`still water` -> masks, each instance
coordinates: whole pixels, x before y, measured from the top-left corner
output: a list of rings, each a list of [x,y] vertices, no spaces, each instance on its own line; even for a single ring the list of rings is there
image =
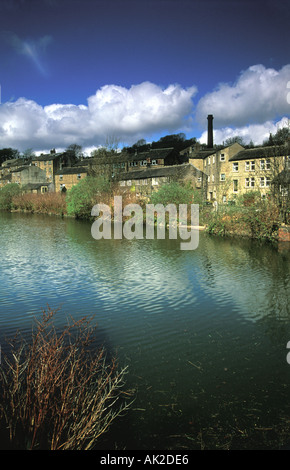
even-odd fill
[[[121,365],[128,365],[127,386],[136,388],[136,398],[129,413],[117,421],[99,443],[101,449],[145,449],[150,450],[216,448],[277,448],[290,427],[290,365],[287,361],[287,344],[290,339],[289,289],[290,285],[290,249],[247,240],[219,239],[200,232],[199,247],[193,251],[181,251],[179,240],[93,240],[90,222],[36,215],[0,213],[1,270],[0,275],[0,340],[3,350],[5,338],[18,330],[28,336],[35,317],[48,307],[60,309],[55,322],[61,326],[70,315],[77,319],[87,315],[94,315],[101,341],[110,352],[117,354]]]

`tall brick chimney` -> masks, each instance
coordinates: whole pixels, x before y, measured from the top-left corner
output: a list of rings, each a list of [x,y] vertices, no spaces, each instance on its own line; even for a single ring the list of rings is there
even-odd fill
[[[207,144],[208,148],[213,148],[213,115],[208,115],[207,120],[208,118],[208,139]]]

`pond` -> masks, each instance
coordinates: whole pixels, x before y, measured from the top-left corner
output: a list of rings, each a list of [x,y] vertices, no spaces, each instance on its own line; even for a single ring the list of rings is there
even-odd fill
[[[55,323],[62,326],[70,315],[77,319],[87,315],[94,315],[101,341],[109,351],[117,355],[121,365],[128,365],[127,386],[136,388],[136,398],[129,412],[117,420],[97,444],[100,449],[150,450],[218,448],[251,449],[277,448],[286,441],[290,427],[290,365],[287,361],[287,344],[290,339],[290,322],[289,299],[290,275],[289,267],[290,251],[285,244],[275,245],[237,238],[217,238],[201,232],[198,249],[190,251],[180,251],[180,241],[167,238],[163,240],[96,240],[91,237],[91,222],[30,214],[0,213],[1,270],[0,275],[0,340],[3,353],[5,338],[19,330],[25,335],[29,335],[35,317],[48,307],[58,310]]]

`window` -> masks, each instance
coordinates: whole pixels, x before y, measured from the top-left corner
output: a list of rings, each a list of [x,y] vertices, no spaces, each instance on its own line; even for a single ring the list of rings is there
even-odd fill
[[[63,175],[59,175],[59,180],[62,181],[63,179]]]
[[[125,186],[126,182],[124,181],[120,181],[120,186]]]
[[[81,174],[78,174],[77,177],[78,180],[82,179],[81,178]]]
[[[152,165],[157,165],[157,161],[156,160],[152,160]]]
[[[208,176],[208,181],[210,184],[210,176]]]
[[[285,169],[290,169],[290,156],[286,156],[285,159]]]
[[[214,165],[215,161],[215,156],[213,156],[213,160],[212,162]]]
[[[266,177],[265,179],[265,183],[266,187],[269,187],[270,185],[270,177]]]
[[[211,157],[208,157],[208,165],[212,164],[211,163]]]
[[[234,179],[236,180],[233,180],[233,192],[238,192],[238,180]]]
[[[132,185],[132,181],[131,180],[127,180],[127,186],[131,186]]]
[[[220,156],[220,161],[223,162],[225,161],[225,154],[222,153]]]
[[[233,170],[234,172],[238,172],[239,165],[238,162],[234,162],[233,165]]]
[[[265,159],[261,160],[260,161],[260,169],[263,170],[270,170],[271,165],[270,160],[271,159],[263,160]]]
[[[265,177],[260,177],[260,187],[264,187],[265,185]]]
[[[248,171],[255,171],[255,161],[246,161],[245,164],[245,170]]]
[[[144,161],[140,161],[140,166],[147,166],[147,160],[142,160]]]
[[[198,183],[201,183],[202,182],[202,178],[200,175],[197,179]]]
[[[214,182],[215,178],[213,174],[212,177],[212,182]]]
[[[158,182],[157,178],[152,178],[152,185],[158,185]]]
[[[247,188],[256,186],[255,185],[255,181],[254,177],[250,177],[252,178],[246,178],[245,181],[245,187]]]
[[[220,177],[220,181],[225,181],[225,174],[223,173],[221,173]]]

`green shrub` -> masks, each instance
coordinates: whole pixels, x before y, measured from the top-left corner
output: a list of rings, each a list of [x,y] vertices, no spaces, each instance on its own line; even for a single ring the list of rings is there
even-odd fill
[[[15,183],[11,183],[4,186],[4,187],[0,189],[0,209],[3,210],[9,210],[13,209],[13,197],[17,195],[21,194],[21,189],[19,185]]]
[[[90,218],[92,208],[103,195],[108,195],[111,191],[111,185],[108,179],[104,177],[100,176],[96,177],[88,176],[71,188],[67,193],[66,197],[67,207],[67,211],[68,215],[72,215],[78,218]]]
[[[153,193],[151,197],[151,204],[162,204],[165,206],[168,204],[189,204],[193,202],[193,189],[189,185],[183,186],[176,182],[172,182],[162,186],[159,190]]]

